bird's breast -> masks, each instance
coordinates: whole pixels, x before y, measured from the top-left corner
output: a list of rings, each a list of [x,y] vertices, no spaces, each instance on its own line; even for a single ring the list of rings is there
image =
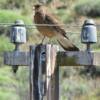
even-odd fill
[[[43,34],[43,35],[48,37],[51,38],[54,36],[55,36],[55,32],[53,26],[49,26],[49,24],[46,25],[44,21],[45,20],[42,15],[36,14],[35,13],[34,20],[35,24],[40,24],[36,26],[39,32]]]
[[[47,27],[43,26],[39,26],[37,27],[40,32],[41,33],[45,36],[50,37],[48,38],[53,38],[51,37],[55,36],[55,32],[52,31],[52,28],[51,30],[49,26]]]

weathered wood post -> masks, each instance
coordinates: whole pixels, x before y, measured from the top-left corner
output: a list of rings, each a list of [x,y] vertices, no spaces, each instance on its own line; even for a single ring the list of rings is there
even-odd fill
[[[90,53],[86,52],[87,51],[71,52],[70,51],[66,52],[62,51],[56,52],[57,50],[55,45],[41,45],[41,47],[31,46],[30,48],[30,52],[20,52],[20,51],[15,54],[17,52],[8,52],[4,53],[4,63],[7,65],[11,66],[15,65],[24,66],[29,66],[30,70],[30,100],[59,100],[59,67],[62,66],[87,66],[91,65],[98,66],[100,65],[99,57],[100,59],[100,52],[94,52],[90,51]],[[42,54],[42,58],[41,55],[41,51],[43,51]],[[43,98],[40,99],[41,95]],[[91,63],[91,59],[93,59],[92,61]],[[44,50],[41,50],[42,49]],[[35,98],[37,99],[34,99]]]
[[[58,46],[52,45],[40,45],[36,46],[31,46],[30,49],[30,59],[31,57],[30,62],[30,98],[31,96],[30,100],[58,100],[59,96],[59,70],[58,72],[59,68],[60,67],[57,67],[56,61],[56,57]]]
[[[45,100],[59,100],[59,67],[57,65],[56,58],[57,56],[58,46],[54,45],[47,45],[46,48],[46,71],[47,81],[46,79],[47,85],[47,99]]]
[[[35,49],[35,47],[30,46],[30,65],[29,69],[30,71],[29,75],[30,81],[30,100],[35,100],[33,99],[34,97],[34,86],[33,88],[34,84],[34,77],[33,79],[34,75],[33,77],[34,64],[34,59],[35,53],[34,55]]]
[[[44,94],[44,85],[45,79],[44,75],[45,69],[45,46],[43,45],[38,45],[36,46],[30,46],[30,100],[43,100]]]

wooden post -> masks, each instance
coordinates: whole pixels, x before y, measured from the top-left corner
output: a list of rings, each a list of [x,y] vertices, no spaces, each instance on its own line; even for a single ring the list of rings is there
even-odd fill
[[[31,46],[30,49],[30,100],[43,100],[44,96],[44,84],[46,77],[44,80],[44,74],[46,73],[45,70],[46,72],[45,68],[46,70],[45,61],[45,57],[46,59],[45,54],[46,49],[44,48],[47,46],[43,45],[38,45],[36,46]]]
[[[34,86],[33,88],[34,84],[34,77],[33,79],[34,75],[33,77],[34,64],[34,60],[35,56],[34,58],[35,54],[34,55],[35,51],[35,46],[30,46],[30,68],[29,66],[30,72],[30,76],[29,74],[30,80],[30,100],[34,100]]]
[[[84,51],[72,52],[71,51],[65,52],[60,52],[62,51],[57,52],[58,47],[54,45],[39,45],[35,46],[31,46],[30,48],[30,52],[6,52],[4,55],[4,64],[12,66],[15,65],[25,66],[29,66],[30,70],[30,100],[59,100],[59,66],[87,66],[91,65],[98,66],[100,65],[99,57],[100,59],[100,52],[91,52],[93,51],[88,52]]]
[[[40,45],[36,46],[31,46],[30,49],[30,100],[59,100],[59,68],[56,63],[56,56],[58,47],[54,45]],[[43,80],[44,82],[42,75],[46,76],[45,78],[46,84],[43,85],[47,85],[43,87],[42,86],[42,91],[44,90],[45,92],[45,93],[42,98],[41,95],[41,85]],[[44,87],[46,90],[43,89]],[[41,72],[42,70],[42,74]],[[42,82],[41,80],[42,78]]]
[[[56,56],[58,47],[54,45],[47,45],[46,48],[46,69],[47,81],[46,79],[47,85],[47,99],[45,100],[59,100],[59,68],[56,63]]]

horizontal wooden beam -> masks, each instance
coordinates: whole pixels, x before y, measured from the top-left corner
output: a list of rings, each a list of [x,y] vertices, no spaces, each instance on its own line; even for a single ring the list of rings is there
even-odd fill
[[[29,64],[29,58],[30,60],[29,53],[27,52],[22,52],[16,51],[18,52],[14,51],[12,52],[5,52],[4,55],[4,64],[12,66],[15,65],[24,66],[28,66]]]
[[[71,52],[58,52],[57,57],[57,64],[60,66],[90,66],[88,65],[100,66],[100,52],[95,52],[91,51],[89,52],[85,51],[73,52],[69,51]]]
[[[59,51],[58,53],[57,51],[57,64],[60,66],[90,66],[88,65],[100,66],[100,62],[99,60],[100,56],[100,52],[96,52],[90,51],[91,52],[83,51],[76,52],[66,51],[68,52],[63,51]],[[19,52],[13,51],[15,52],[5,52],[4,55],[4,64],[12,66],[14,65],[25,66],[29,66],[30,62],[30,59],[29,52]]]

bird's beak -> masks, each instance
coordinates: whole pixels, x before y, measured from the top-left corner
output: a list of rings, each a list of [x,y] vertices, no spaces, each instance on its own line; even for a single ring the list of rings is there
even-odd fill
[[[34,5],[32,9],[34,12],[35,8]]]

